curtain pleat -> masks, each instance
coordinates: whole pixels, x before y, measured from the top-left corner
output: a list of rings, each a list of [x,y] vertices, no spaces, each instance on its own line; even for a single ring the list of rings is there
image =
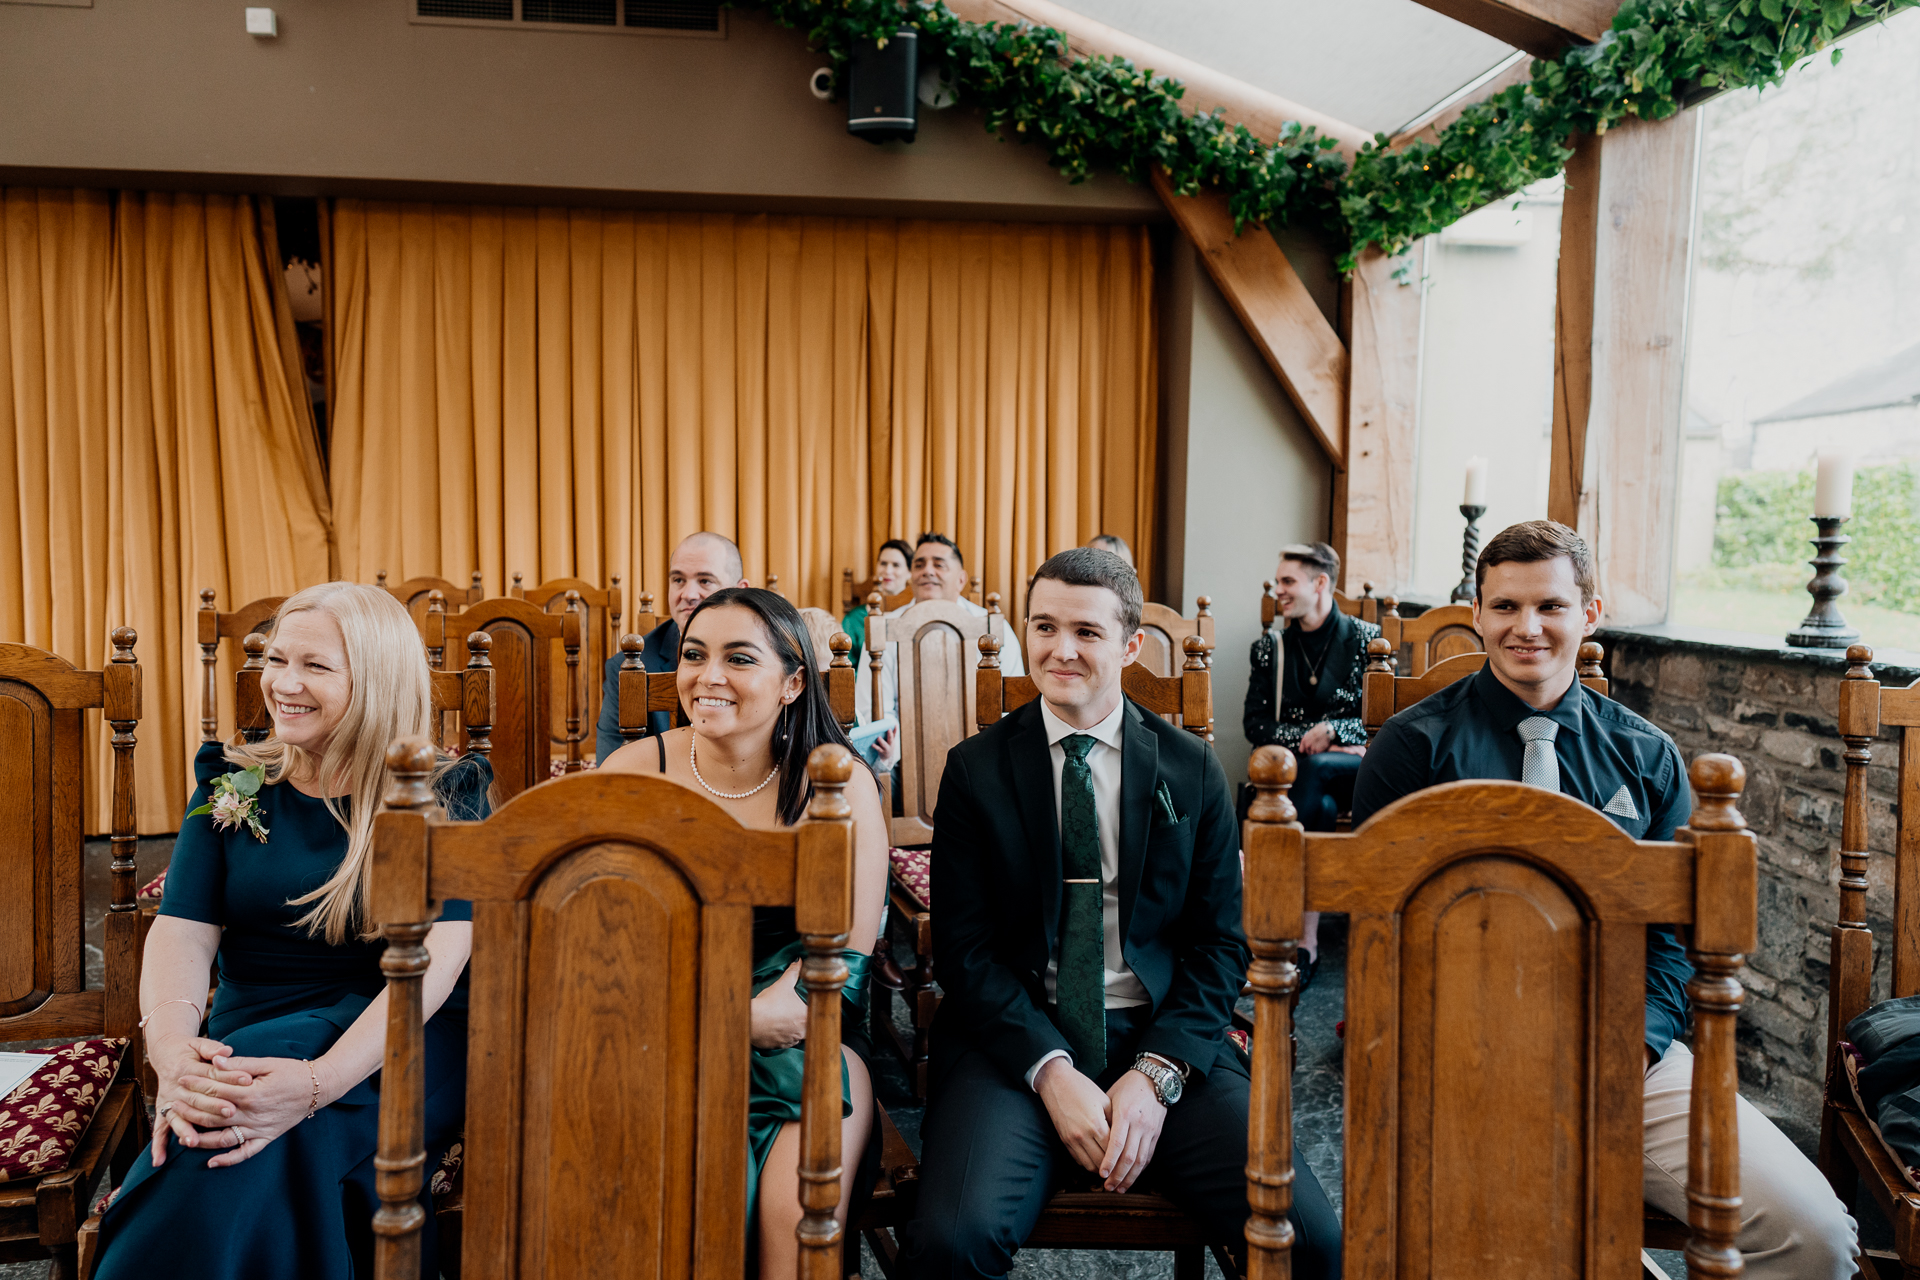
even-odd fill
[[[212,587],[222,608],[328,579],[332,525],[324,469],[299,368],[268,208],[248,197],[8,189],[0,192],[0,566],[0,636],[51,650],[79,666],[98,669],[110,658],[112,627],[132,625],[146,676],[136,755],[137,819],[143,833],[177,830],[191,780],[188,765],[199,738],[200,657],[193,632],[199,589]],[[89,826],[104,831],[109,819],[109,748],[96,723],[89,783]]]

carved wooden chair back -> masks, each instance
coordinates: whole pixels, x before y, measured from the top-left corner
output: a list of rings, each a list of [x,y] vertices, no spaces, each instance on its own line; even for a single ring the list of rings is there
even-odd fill
[[[506,799],[550,777],[554,757],[546,717],[558,690],[568,711],[564,747],[565,772],[582,770],[580,714],[583,675],[580,665],[584,608],[548,613],[529,601],[508,597],[479,601],[456,613],[446,613],[437,592],[430,598],[425,639],[432,668],[457,671],[469,663],[465,637],[478,630],[488,633],[495,694],[492,760],[498,795]]]
[[[1396,676],[1391,666],[1393,649],[1383,635],[1368,643],[1368,664],[1363,677],[1363,724],[1370,740],[1391,716],[1416,704],[1424,697],[1476,673],[1487,663],[1484,651],[1460,654],[1441,660],[1418,675]],[[1611,685],[1602,668],[1604,649],[1595,641],[1582,642],[1576,655],[1580,682],[1601,696],[1607,696]]]
[[[878,590],[878,579],[870,579],[856,583],[853,578],[853,570],[843,568],[842,583],[842,617],[850,613]],[[912,591],[910,586],[891,596],[884,597],[876,610],[870,606],[872,612],[888,612],[906,606],[912,600]]]
[[[933,813],[948,751],[976,729],[974,655],[979,638],[1005,626],[999,618],[975,616],[956,602],[934,600],[915,603],[896,615],[869,613],[867,632],[875,720],[883,715],[882,674],[887,650],[895,651],[899,729],[902,816],[891,817],[890,844],[900,848],[931,843]],[[997,611],[998,595],[989,601]]]
[[[629,633],[620,640],[622,659],[617,682],[618,695],[617,720],[623,743],[637,740],[647,735],[650,716],[657,712],[669,712],[676,727],[688,723],[678,695],[676,672],[647,672],[642,663],[643,637]],[[837,631],[829,640],[832,655],[828,669],[821,677],[825,684],[830,707],[844,730],[850,732],[855,724],[855,669],[850,658],[851,638]]]
[[[1412,618],[1401,618],[1395,603],[1382,614],[1379,620],[1383,638],[1394,655],[1404,657],[1409,675],[1420,676],[1437,663],[1462,654],[1485,653],[1484,642],[1474,627],[1471,606],[1456,604],[1438,606]]]
[[[1183,642],[1190,636],[1198,636],[1205,642],[1206,656],[1209,661],[1214,642],[1214,619],[1210,612],[1210,598],[1203,595],[1196,599],[1196,615],[1191,619],[1184,617],[1171,607],[1149,601],[1142,608],[1141,627],[1146,637],[1136,664],[1158,676],[1175,677],[1185,666]]]
[[[1873,1002],[1874,936],[1867,918],[1870,814],[1867,774],[1874,741],[1884,729],[1899,729],[1892,873],[1891,997],[1920,995],[1920,682],[1888,689],[1872,676],[1872,648],[1858,644],[1847,651],[1848,667],[1839,689],[1838,731],[1845,744],[1846,778],[1841,839],[1838,915],[1830,936],[1828,1070],[1818,1163],[1842,1198],[1851,1205],[1863,1178],[1894,1230],[1906,1274],[1920,1273],[1920,1200],[1858,1106],[1839,1052],[1847,1024]]]
[[[141,1144],[145,1118],[140,1097],[139,993],[143,929],[135,898],[135,731],[142,714],[142,671],[134,652],[136,633],[122,626],[112,632],[113,655],[103,671],[81,670],[54,654],[25,644],[0,643],[0,789],[0,1043],[107,1036],[130,1039],[119,1070],[66,1170],[0,1189],[0,1262],[54,1257],[57,1275],[75,1275],[78,1227],[88,1217],[88,1190],[108,1162],[123,1173]],[[104,989],[87,989],[84,887],[88,710],[99,709],[111,730],[111,896],[104,919]]]
[[[617,639],[622,633],[621,617],[624,603],[620,576],[612,576],[609,587],[601,588],[578,578],[557,578],[533,587],[524,587],[521,573],[515,572],[508,593],[510,598],[524,599],[549,613],[561,613],[568,607],[569,591],[575,594],[584,610],[582,626],[582,655],[581,722],[589,731],[598,721],[604,685],[603,675],[608,659],[618,653]],[[564,751],[567,740],[565,690],[557,686],[552,690],[553,700],[549,708],[548,731],[551,744]],[[552,660],[565,663],[558,642],[553,642]]]
[[[398,584],[389,584],[386,570],[377,571],[375,585],[387,591],[405,606],[424,636],[425,617],[430,593],[440,591],[448,602],[471,604],[485,598],[482,572],[476,570],[471,573],[469,585],[462,587],[444,578],[428,576],[417,577]]]
[[[1213,741],[1211,672],[1205,662],[1206,642],[1196,635],[1185,638],[1184,667],[1177,676],[1164,677],[1147,670],[1137,661],[1122,669],[1122,691],[1144,709],[1188,730],[1205,741]],[[999,667],[1000,641],[989,633],[977,641],[981,656],[976,674],[977,724],[982,730],[1040,696],[1031,676],[1004,676]]]
[[[1333,594],[1334,604],[1339,611],[1368,622],[1378,622],[1383,603],[1392,606],[1393,597],[1383,599],[1373,596],[1373,583],[1362,583],[1362,595],[1355,597],[1336,590]],[[1261,625],[1263,630],[1272,629],[1277,615],[1277,602],[1272,581],[1263,581],[1261,608]]]
[[[1368,1051],[1346,1055],[1344,1258],[1347,1276],[1619,1277],[1635,1274],[1642,1241],[1643,931],[1654,922],[1691,926],[1695,1025],[1688,1193],[1696,1275],[1739,1273],[1735,1020],[1743,996],[1736,975],[1757,940],[1757,847],[1736,807],[1745,771],[1731,756],[1702,755],[1689,771],[1698,804],[1673,842],[1640,842],[1573,798],[1511,782],[1452,782],[1400,799],[1351,834],[1305,833],[1286,794],[1296,771],[1292,753],[1270,745],[1256,751],[1249,771],[1257,794],[1245,828],[1245,914],[1256,1016],[1248,1171],[1250,1278],[1286,1275],[1291,1146],[1290,1004],[1303,911],[1349,913],[1351,954],[1367,959],[1348,971],[1346,1038]]]
[[[791,906],[806,946],[802,982],[809,1001],[801,1124],[802,1280],[842,1280],[838,1224],[841,1110],[840,993],[848,973],[839,951],[852,927],[853,829],[844,789],[855,765],[851,752],[832,744],[816,750],[807,767],[814,790],[807,819],[789,831],[746,829],[709,799],[653,774],[590,773],[521,794],[481,823],[440,818],[428,781],[433,749],[417,737],[389,749],[392,787],[375,827],[371,903],[388,943],[382,963],[391,1000],[381,1098],[381,1206],[374,1222],[378,1276],[418,1275],[424,1142],[422,983],[426,936],[441,900],[473,902],[468,1109],[465,1135],[463,1265],[472,1274],[505,1277],[620,1275],[736,1277],[745,1272],[749,1011],[754,907]]]
[[[223,640],[231,643],[229,658],[240,659],[238,648],[245,637],[266,629],[286,597],[278,596],[257,599],[230,613],[220,612],[216,606],[216,592],[210,588],[200,590],[200,605],[197,616],[199,644],[203,669],[201,703],[201,738],[202,742],[222,740],[217,721],[218,668]],[[254,708],[256,718],[264,708]],[[242,663],[235,661],[236,670]]]

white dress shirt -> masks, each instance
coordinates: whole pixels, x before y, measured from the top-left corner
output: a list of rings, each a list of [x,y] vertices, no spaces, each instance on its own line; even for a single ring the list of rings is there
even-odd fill
[[[855,706],[857,723],[865,724],[873,722],[871,659],[870,653],[863,653],[856,672]],[[890,644],[883,653],[882,690],[883,706],[882,717],[897,716],[897,646]],[[999,655],[1002,673],[1006,675],[1025,675],[1020,643],[1002,616],[999,638],[1003,647]],[[975,617],[989,616],[986,609],[963,597],[955,602]],[[977,649],[964,656],[970,679],[980,657]],[[888,612],[884,616],[892,619],[911,606],[911,602],[905,606]]]
[[[1093,786],[1101,860],[1105,1008],[1110,1009],[1140,1006],[1150,1003],[1146,989],[1129,967],[1124,956],[1119,921],[1119,836],[1122,784],[1124,698],[1109,715],[1091,729],[1076,729],[1056,715],[1042,698],[1039,706],[1049,745],[1056,821],[1059,821],[1065,752],[1061,742],[1069,736],[1081,732],[1096,739],[1086,758]],[[1051,1000],[1056,994],[1058,954],[1049,960],[1045,987]],[[1030,1086],[1045,1063],[1058,1056],[1071,1056],[1061,1049],[1044,1055],[1026,1074]]]

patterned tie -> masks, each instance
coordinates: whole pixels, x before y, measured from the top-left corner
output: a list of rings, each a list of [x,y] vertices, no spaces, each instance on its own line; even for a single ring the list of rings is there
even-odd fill
[[[1524,784],[1558,792],[1560,788],[1560,774],[1554,745],[1559,726],[1556,722],[1544,716],[1532,716],[1520,722],[1516,728],[1524,744],[1522,780]]]
[[[1085,734],[1074,734],[1061,741],[1065,758],[1061,780],[1061,836],[1063,856],[1064,915],[1055,991],[1061,1026],[1073,1048],[1076,1067],[1089,1077],[1097,1076],[1106,1066],[1106,1032],[1104,1012],[1104,944],[1101,854],[1091,773],[1086,757],[1097,739]]]

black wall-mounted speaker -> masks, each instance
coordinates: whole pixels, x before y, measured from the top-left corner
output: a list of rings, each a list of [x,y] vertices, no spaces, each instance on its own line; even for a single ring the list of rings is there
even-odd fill
[[[903,28],[881,47],[877,41],[862,42],[855,50],[850,60],[847,97],[849,133],[876,143],[892,140],[914,141],[917,130],[917,31]]]

